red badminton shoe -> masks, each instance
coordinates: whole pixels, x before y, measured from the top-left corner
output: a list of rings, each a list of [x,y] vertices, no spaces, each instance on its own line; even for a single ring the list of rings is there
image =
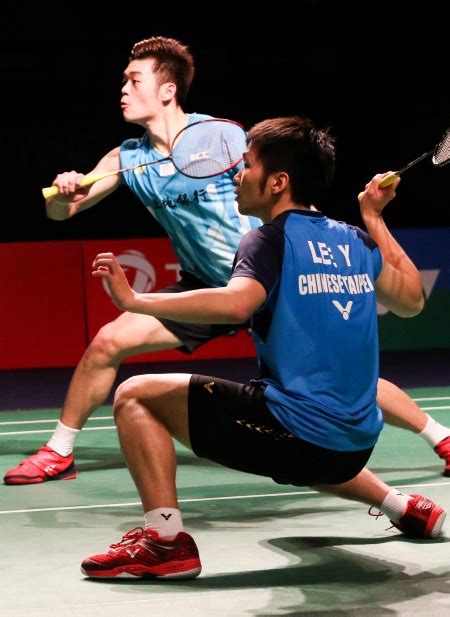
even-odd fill
[[[88,557],[81,563],[81,570],[87,577],[98,578],[125,577],[145,577],[163,579],[191,579],[197,577],[201,571],[201,564],[198,549],[192,537],[184,532],[179,532],[173,540],[162,539],[154,530],[147,530],[137,527],[126,533],[120,542],[110,545],[109,552]]]
[[[445,467],[443,473],[444,476],[450,477],[450,437],[447,437],[438,443],[434,449],[437,454],[441,458],[445,461]]]
[[[430,500],[420,495],[412,494],[405,512],[398,523],[390,522],[397,528],[409,537],[422,538],[436,538],[440,533],[446,517],[446,511],[441,507]]]
[[[40,483],[52,480],[68,480],[76,478],[78,472],[75,467],[73,453],[67,456],[62,456],[57,453],[46,445],[39,449],[37,453],[20,462],[18,466],[11,470],[7,471],[4,477],[4,483],[8,485],[19,485]]]

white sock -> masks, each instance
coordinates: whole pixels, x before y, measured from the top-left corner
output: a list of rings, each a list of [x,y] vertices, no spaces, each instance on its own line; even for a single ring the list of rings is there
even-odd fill
[[[179,532],[184,530],[180,509],[170,508],[158,508],[153,510],[146,512],[144,516],[145,525],[145,529],[151,529],[156,531],[161,538],[174,538]]]
[[[402,493],[396,489],[392,489],[385,498],[380,506],[380,510],[393,522],[398,523],[405,512],[411,496]]]
[[[450,436],[450,429],[442,425],[437,422],[430,416],[427,414],[427,423],[425,427],[419,434],[430,445],[434,447],[441,441],[446,438]]]
[[[62,456],[67,456],[72,453],[77,435],[80,433],[80,430],[69,427],[65,425],[60,421],[58,421],[57,426],[52,437],[47,444],[49,448],[50,448]]]

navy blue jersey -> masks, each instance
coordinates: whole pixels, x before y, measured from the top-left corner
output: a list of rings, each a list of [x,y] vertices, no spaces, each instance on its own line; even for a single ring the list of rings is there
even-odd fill
[[[376,404],[376,392],[378,376],[378,336],[374,284],[381,271],[382,263],[381,253],[368,234],[357,228],[328,218],[318,211],[294,210],[280,214],[274,221],[248,233],[241,242],[235,261],[232,277],[250,277],[261,283],[267,292],[267,299],[253,316],[252,329],[262,378],[267,386],[265,393],[269,408],[276,418],[296,436],[323,447],[344,451],[365,449],[374,446],[382,426],[382,415]]]

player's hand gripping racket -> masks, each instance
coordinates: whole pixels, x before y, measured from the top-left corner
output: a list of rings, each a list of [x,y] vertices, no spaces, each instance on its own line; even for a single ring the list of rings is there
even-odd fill
[[[169,156],[133,167],[120,169],[110,172],[85,176],[79,186],[87,187],[105,178],[127,171],[142,169],[147,166],[166,161],[170,161],[178,172],[192,178],[207,178],[222,174],[236,166],[243,159],[243,153],[246,149],[246,133],[242,125],[234,121],[220,118],[212,118],[193,123],[184,128],[174,137]],[[47,198],[57,195],[59,191],[57,186],[42,188],[43,197]]]
[[[424,153],[397,171],[387,176],[381,181],[379,186],[382,188],[389,186],[404,172],[412,167],[433,153],[432,160],[434,166],[441,167],[450,162],[450,127],[448,127],[441,141],[434,148]],[[362,192],[357,196],[360,200],[364,192]]]

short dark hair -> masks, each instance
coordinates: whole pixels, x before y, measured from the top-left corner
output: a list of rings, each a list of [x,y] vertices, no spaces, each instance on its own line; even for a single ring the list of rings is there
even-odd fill
[[[292,200],[297,204],[306,205],[319,205],[333,182],[335,170],[335,154],[334,139],[328,130],[318,129],[310,118],[298,116],[291,116],[268,119],[258,123],[251,128],[248,134],[248,143],[255,151],[265,170],[264,186],[269,174],[281,171],[288,173],[290,179]]]
[[[168,81],[173,81],[176,85],[176,99],[179,105],[184,104],[194,76],[195,70],[194,60],[192,55],[187,46],[175,39],[157,36],[141,40],[133,45],[130,56],[129,61],[149,58],[154,59],[154,70],[160,85]]]

